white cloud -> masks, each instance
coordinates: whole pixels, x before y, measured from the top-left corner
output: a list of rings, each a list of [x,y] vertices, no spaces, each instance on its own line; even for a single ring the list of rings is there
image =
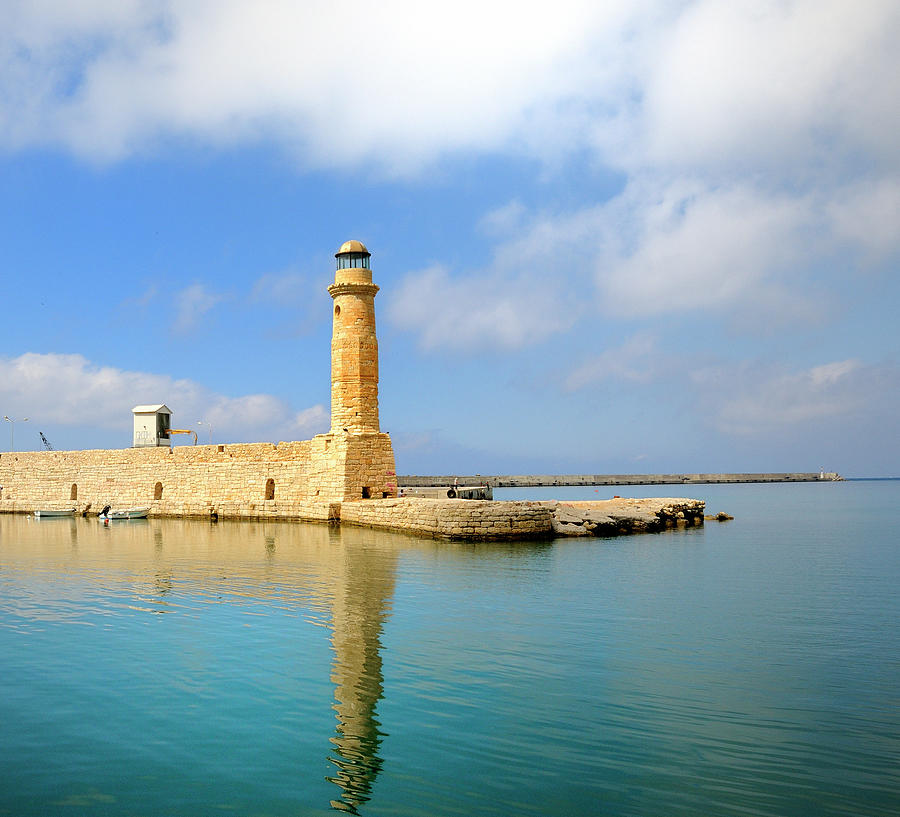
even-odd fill
[[[305,439],[327,430],[330,420],[329,412],[320,403],[296,413],[283,401],[270,395],[258,394],[234,398],[217,395],[209,395],[206,408],[202,413],[203,420],[211,424],[215,430],[240,434],[243,438],[257,430],[265,430],[270,433],[256,436],[272,438],[272,431],[279,429],[278,433],[292,435],[291,439]]]
[[[143,293],[137,296],[128,297],[123,300],[120,305],[121,309],[130,310],[134,308],[140,309],[144,309],[152,304],[159,294],[159,290],[156,284],[151,284],[144,289]]]
[[[326,431],[329,427],[330,421],[330,413],[320,403],[295,413],[293,420],[293,427],[309,436]]]
[[[865,260],[876,263],[897,252],[900,235],[898,228],[898,215],[900,211],[900,177],[883,176],[878,179],[851,185],[830,198],[826,206],[830,223],[836,236],[861,249]]]
[[[418,332],[424,349],[450,351],[476,348],[483,343],[509,349],[530,345],[566,328],[573,322],[575,305],[568,303],[553,281],[529,274],[511,277],[496,269],[475,275],[451,276],[444,267],[434,266],[407,275],[387,298],[385,315],[398,328]]]
[[[523,204],[517,200],[513,200],[504,205],[486,213],[481,219],[479,225],[484,232],[492,235],[497,234],[505,236],[515,232],[522,224],[527,212]]]
[[[742,185],[715,189],[693,181],[681,180],[667,187],[635,185],[605,210],[598,230],[606,232],[604,246],[600,248],[596,275],[602,301],[629,315],[648,315],[688,309],[728,307],[749,298],[786,272],[803,267],[809,247],[806,235],[813,230],[811,206],[807,198],[764,193]]]
[[[900,252],[900,235],[894,227],[900,201],[900,180],[885,178],[875,184],[852,183],[829,190],[782,191],[756,186],[749,180],[717,185],[697,177],[662,177],[636,174],[621,193],[605,202],[569,212],[532,212],[516,200],[485,215],[481,225],[498,239],[491,264],[476,273],[456,274],[439,265],[407,274],[398,289],[386,295],[388,318],[400,328],[419,333],[424,349],[493,344],[510,349],[531,345],[571,328],[580,319],[598,315],[644,322],[666,315],[705,311],[720,313],[745,332],[767,334],[785,325],[819,323],[833,306],[829,297],[830,278],[894,257]]]
[[[626,341],[618,347],[607,349],[573,370],[565,379],[566,390],[573,391],[610,378],[621,379],[636,382],[648,382],[659,374],[659,357],[656,338],[648,333],[639,333]]]
[[[896,214],[900,196],[900,50],[900,5],[893,0],[733,0],[645,0],[530,2],[462,0],[450,7],[403,0],[298,4],[289,0],[106,1],[10,0],[0,7],[0,144],[10,148],[51,144],[102,162],[125,157],[175,137],[217,146],[271,140],[294,154],[304,167],[366,167],[376,173],[412,175],[450,154],[503,152],[537,157],[551,167],[558,158],[587,150],[590,162],[628,173],[624,192],[610,201],[589,201],[567,212],[528,212],[516,201],[485,216],[480,227],[498,237],[497,252],[482,274],[459,275],[437,268],[408,276],[390,312],[397,324],[420,333],[424,347],[491,342],[515,349],[569,328],[577,317],[567,293],[583,284],[577,270],[593,264],[598,307],[607,314],[647,317],[684,310],[755,310],[770,322],[785,314],[819,316],[824,295],[804,278],[845,241],[851,264],[882,263],[900,251]],[[175,328],[187,332],[221,297],[198,284],[182,293]],[[296,293],[300,283],[282,275],[257,286]]]
[[[637,124],[643,163],[703,167],[753,168],[774,167],[793,176],[826,171],[831,164],[851,160],[859,153],[878,155],[896,165],[900,152],[893,136],[899,122],[896,101],[900,96],[900,76],[896,46],[900,16],[900,7],[892,0],[872,0],[854,5],[838,0],[734,0],[728,3],[710,1],[689,3],[660,40],[660,47],[643,80],[645,99]]]
[[[579,316],[600,312],[612,317],[637,320],[694,311],[716,311],[741,320],[744,327],[763,332],[786,322],[818,322],[827,308],[830,275],[845,275],[874,261],[882,262],[900,253],[900,233],[894,228],[900,200],[900,179],[885,178],[871,185],[856,182],[826,190],[781,191],[755,185],[749,180],[716,185],[698,177],[635,175],[622,192],[606,202],[563,213],[528,212],[514,203],[487,217],[492,227],[508,227],[508,235],[497,238],[496,259],[515,258],[522,273],[510,272],[510,290],[527,289],[526,276],[540,269],[546,286],[560,293],[577,286],[586,300],[592,291],[579,278],[584,269],[594,278],[593,309],[584,309]],[[832,259],[840,253],[842,258],[837,267]]]
[[[325,407],[317,405],[298,411],[274,395],[260,394],[232,397],[216,393],[193,381],[157,374],[124,370],[95,364],[80,355],[27,353],[15,358],[0,358],[0,405],[4,405],[4,412],[29,416],[32,421],[121,431],[131,428],[133,405],[165,402],[173,411],[173,426],[201,431],[196,424],[201,420],[212,424],[216,439],[249,440],[305,439],[327,429],[329,416]]]
[[[180,291],[175,297],[176,314],[173,324],[173,329],[178,333],[188,333],[197,327],[203,317],[217,304],[224,300],[224,296],[210,291],[205,284],[195,283]]]
[[[504,0],[459,0],[453,7],[402,0],[373,4],[355,0],[303,5],[289,0],[175,2],[171,0],[6,0],[0,12],[0,140],[9,147],[54,143],[96,159],[114,159],[150,148],[159,137],[185,137],[214,145],[274,139],[308,165],[333,167],[373,163],[386,172],[411,173],[448,152],[512,150],[546,159],[589,146],[608,164],[633,170],[647,167],[785,169],[802,176],[863,154],[898,168],[900,149],[895,138],[900,81],[895,44],[900,34],[900,7],[892,0],[870,0],[857,5],[838,0],[698,0],[674,3],[663,0],[560,0],[553,4]]]
[[[798,370],[761,363],[746,363],[733,366],[715,366],[696,370],[691,376],[699,398],[712,412],[716,427],[725,433],[741,435],[759,435],[787,429],[808,429],[809,424],[837,420],[844,422],[853,419],[873,429],[881,421],[884,407],[894,404],[900,393],[900,373],[893,367],[867,365],[858,360],[847,359]]]
[[[182,134],[216,143],[274,137],[318,165],[351,164],[373,158],[387,166],[417,165],[445,149],[489,149],[505,142],[543,109],[554,109],[560,98],[577,94],[594,31],[620,16],[627,3],[598,5],[587,0],[563,0],[551,8],[543,4],[461,0],[451,8],[402,0],[381,3],[341,2],[314,5],[275,0],[250,4],[236,0],[191,3],[155,2],[125,5],[110,0],[75,14],[66,3],[14,3],[4,13],[6,75],[15,74],[18,89],[28,85],[39,92],[31,107],[30,126],[13,134],[21,141],[56,141],[88,156],[116,158],[143,146],[161,134]],[[15,118],[7,111],[7,139]]]

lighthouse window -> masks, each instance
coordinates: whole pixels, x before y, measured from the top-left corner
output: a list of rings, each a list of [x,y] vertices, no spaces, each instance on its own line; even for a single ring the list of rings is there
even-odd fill
[[[349,253],[337,257],[337,270],[344,269],[357,268],[370,269],[370,255],[361,253]]]

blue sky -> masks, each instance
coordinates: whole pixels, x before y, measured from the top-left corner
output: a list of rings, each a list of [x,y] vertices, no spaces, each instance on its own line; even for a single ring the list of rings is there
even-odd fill
[[[900,234],[900,6],[894,2],[652,2],[329,3],[132,0],[7,0],[0,10],[0,414],[15,418],[15,448],[40,449],[39,429],[59,448],[126,447],[134,404],[164,402],[174,410],[173,423],[219,442],[304,439],[328,427],[330,298],[336,248],[347,238],[361,239],[372,252],[381,360],[381,421],[393,439],[400,473],[835,470],[851,476],[900,475],[900,333],[898,329]],[[9,448],[9,424],[1,423],[0,450]]]

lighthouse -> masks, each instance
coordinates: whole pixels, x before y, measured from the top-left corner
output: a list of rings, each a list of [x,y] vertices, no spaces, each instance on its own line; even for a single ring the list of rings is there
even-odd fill
[[[396,497],[397,493],[394,455],[389,435],[380,431],[378,398],[379,378],[378,349],[375,324],[374,299],[380,287],[373,283],[369,251],[360,241],[352,240],[343,243],[335,255],[336,269],[334,283],[327,289],[332,298],[331,389],[331,427],[329,433],[316,436],[310,443],[310,497],[320,501],[339,501]]]
[[[370,432],[379,432],[378,389],[378,348],[375,325],[374,299],[379,287],[373,283],[370,262],[371,254],[360,241],[352,240],[343,243],[335,255],[336,263],[335,282],[327,289],[333,300],[333,328],[331,350],[331,434]]]

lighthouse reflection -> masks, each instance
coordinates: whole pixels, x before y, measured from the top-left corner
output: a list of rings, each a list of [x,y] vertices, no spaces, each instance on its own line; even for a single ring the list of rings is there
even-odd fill
[[[153,630],[172,645],[162,683],[173,699],[192,709],[207,705],[205,695],[221,696],[233,706],[259,713],[259,728],[246,730],[248,719],[210,714],[210,726],[227,742],[230,730],[261,747],[279,746],[283,756],[300,747],[307,753],[293,770],[297,798],[309,787],[307,780],[298,785],[297,772],[314,770],[317,802],[356,815],[372,796],[382,766],[381,745],[386,736],[378,719],[378,708],[385,693],[381,651],[402,554],[412,540],[377,531],[282,522],[209,523],[163,519],[103,526],[94,519],[74,519],[58,524],[35,523],[13,515],[0,517],[0,537],[5,561],[21,576],[32,577],[23,596],[3,599],[7,613],[29,621],[39,600],[40,621],[63,627],[78,609],[79,620],[101,615],[106,626],[167,613],[172,622]],[[314,623],[315,641],[328,637],[332,656],[323,649],[301,673],[281,660],[307,660],[309,655],[284,646],[279,627],[303,621]],[[315,722],[316,735],[269,733],[265,725],[272,717],[290,719],[301,728]],[[181,632],[205,634],[208,628],[226,654],[218,659],[209,648],[196,647],[193,636],[179,642]],[[266,695],[240,697],[222,682],[223,675],[269,691]],[[263,665],[232,666],[234,655],[274,653]],[[171,738],[167,732],[153,738],[162,745]],[[167,711],[151,710],[165,724]],[[279,680],[296,673],[293,683]],[[95,596],[109,601],[94,606]],[[329,704],[335,720],[326,715]],[[313,667],[318,679],[306,672]]]
[[[335,686],[335,711],[337,725],[331,741],[333,748],[329,758],[336,768],[335,774],[326,778],[341,788],[340,798],[330,801],[333,808],[353,814],[370,798],[374,782],[381,768],[382,760],[378,753],[383,735],[376,710],[384,691],[381,652],[381,636],[394,588],[395,554],[373,547],[357,547],[350,552],[342,548],[341,581],[337,582],[332,611],[334,660],[331,679]]]

